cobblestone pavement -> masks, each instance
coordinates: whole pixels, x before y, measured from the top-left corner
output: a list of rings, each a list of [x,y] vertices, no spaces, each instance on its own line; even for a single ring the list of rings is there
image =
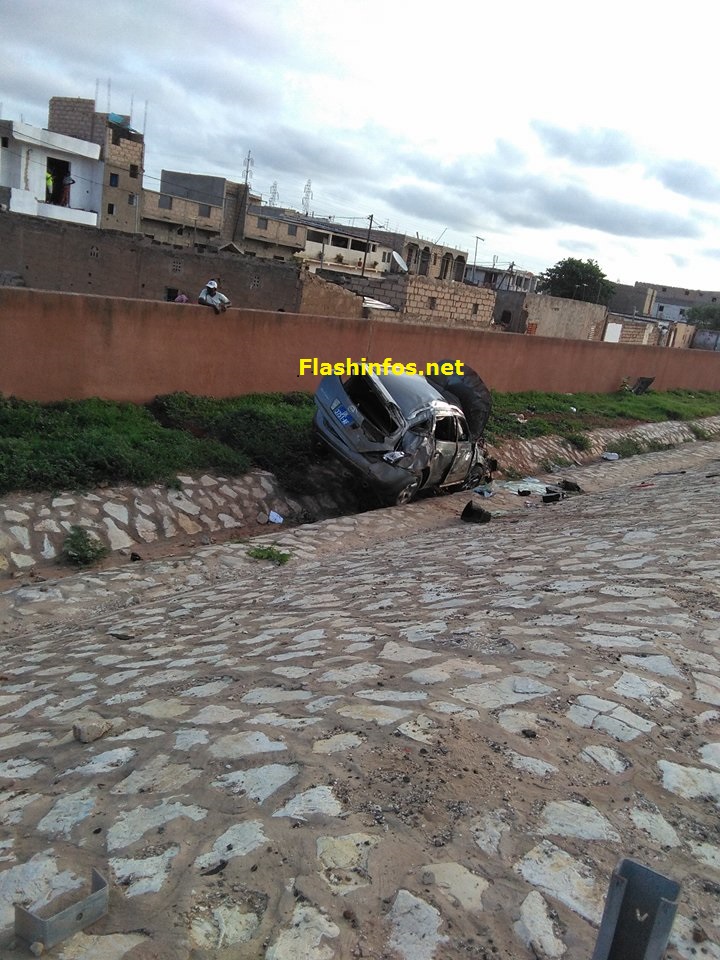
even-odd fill
[[[27,945],[13,941],[13,903],[52,913],[87,894],[92,867],[111,881],[109,915],[52,950],[58,960],[201,958],[454,960],[458,958],[586,958],[592,953],[610,875],[619,858],[629,856],[683,883],[669,957],[720,957],[720,551],[720,443],[696,443],[675,451],[569,471],[587,492],[552,505],[500,493],[482,504],[495,515],[487,526],[457,520],[467,494],[266,535],[261,540],[293,555],[284,567],[248,559],[246,543],[205,548],[189,557],[15,587],[0,595],[3,655],[0,679],[0,957],[27,957]]]

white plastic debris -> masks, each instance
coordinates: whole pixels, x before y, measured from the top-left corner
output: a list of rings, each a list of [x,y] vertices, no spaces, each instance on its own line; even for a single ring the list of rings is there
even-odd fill
[[[284,523],[284,518],[275,511],[270,511],[268,515],[268,520],[273,523],[280,524]]]

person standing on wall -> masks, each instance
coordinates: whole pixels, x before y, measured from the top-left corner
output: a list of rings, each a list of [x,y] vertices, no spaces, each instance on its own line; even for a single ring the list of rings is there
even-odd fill
[[[76,182],[69,173],[63,178],[62,184],[63,188],[62,193],[61,206],[68,207],[70,206],[70,194],[71,186]]]
[[[198,296],[198,304],[210,306],[214,309],[216,314],[226,311],[231,304],[230,300],[218,290],[218,283],[215,279],[211,279],[206,284]]]

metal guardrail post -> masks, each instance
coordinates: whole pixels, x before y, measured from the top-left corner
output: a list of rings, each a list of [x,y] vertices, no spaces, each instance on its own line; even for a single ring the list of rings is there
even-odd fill
[[[680,884],[630,859],[622,859],[612,874],[600,929],[591,960],[662,960],[676,913]]]

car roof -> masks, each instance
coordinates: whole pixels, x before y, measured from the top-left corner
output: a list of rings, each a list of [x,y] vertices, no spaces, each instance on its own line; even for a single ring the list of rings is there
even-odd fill
[[[387,373],[370,375],[382,385],[395,402],[406,420],[411,421],[419,412],[432,410],[438,412],[463,414],[459,406],[449,403],[436,388],[431,385],[423,376],[416,375]]]

